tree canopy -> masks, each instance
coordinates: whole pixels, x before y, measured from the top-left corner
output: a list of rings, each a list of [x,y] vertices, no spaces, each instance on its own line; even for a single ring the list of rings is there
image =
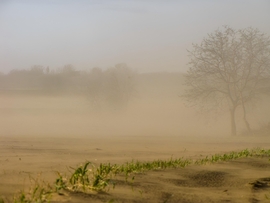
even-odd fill
[[[219,29],[209,35],[199,44],[193,44],[193,50],[189,51],[190,56],[189,69],[185,76],[186,80],[185,84],[187,88],[183,98],[190,103],[198,105],[202,109],[212,109],[228,107],[231,117],[231,131],[232,135],[236,135],[235,111],[239,106],[243,111],[243,118],[248,130],[251,131],[249,124],[246,117],[246,104],[259,98],[262,94],[270,92],[270,40],[268,36],[253,28],[249,28],[236,30],[224,25],[223,29]]]

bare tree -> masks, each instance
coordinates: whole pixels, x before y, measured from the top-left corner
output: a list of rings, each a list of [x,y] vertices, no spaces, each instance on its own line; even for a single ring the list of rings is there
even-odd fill
[[[231,134],[236,136],[236,128],[235,113],[237,108],[241,107],[243,114],[243,120],[249,132],[252,132],[246,114],[246,105],[251,102],[256,100],[264,93],[270,93],[270,38],[255,28],[250,28],[235,30],[225,25],[222,30],[217,30],[209,35],[199,44],[193,44],[193,50],[189,51],[190,57],[189,70],[185,76],[186,80],[185,84],[187,88],[183,98],[187,101],[200,107],[207,110],[227,107],[230,112],[231,126]]]

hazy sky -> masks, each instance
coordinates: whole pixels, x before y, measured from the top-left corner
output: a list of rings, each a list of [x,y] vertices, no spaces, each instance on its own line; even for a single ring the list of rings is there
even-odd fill
[[[159,71],[186,71],[188,59],[186,50],[191,48],[191,43],[199,43],[207,35],[223,25],[227,25],[237,29],[251,26],[259,29],[263,32],[270,34],[270,0],[161,0],[13,0],[0,0],[0,71],[6,73],[13,69],[28,69],[34,65],[50,66],[52,68],[59,68],[66,64],[72,64],[78,69],[89,69],[93,67],[107,68],[123,62],[127,63],[129,67],[136,69],[140,72]]]

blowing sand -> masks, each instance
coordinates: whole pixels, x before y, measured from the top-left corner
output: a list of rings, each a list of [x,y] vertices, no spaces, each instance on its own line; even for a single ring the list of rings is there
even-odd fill
[[[169,159],[173,157],[199,158],[208,155],[257,147],[270,148],[270,137],[234,137],[220,138],[208,136],[203,139],[199,137],[169,136],[116,136],[112,137],[104,136],[72,137],[34,137],[18,136],[0,137],[1,148],[0,167],[1,165],[0,177],[1,181],[0,190],[4,199],[11,199],[15,193],[29,185],[29,176],[34,178],[39,176],[48,182],[53,183],[57,177],[56,171],[69,174],[68,166],[76,167],[87,160],[96,164],[103,163],[124,163],[132,160],[149,161],[157,159]],[[133,186],[125,182],[123,177],[119,176],[116,180],[116,187],[108,192],[96,193],[89,195],[79,193],[62,196],[54,196],[52,202],[105,202],[113,199],[117,202],[263,202],[267,201],[265,195],[270,194],[269,185],[270,176],[269,172],[270,166],[269,158],[245,158],[237,160],[199,166],[189,166],[185,168],[151,171],[136,175]],[[266,177],[266,187],[260,188],[254,188],[250,183],[255,182]]]
[[[69,176],[71,167],[78,166],[86,161],[90,161],[97,165],[103,163],[122,164],[131,160],[147,161],[182,157],[196,159],[209,155],[258,147],[270,149],[270,136],[230,136],[228,114],[219,115],[218,121],[208,121],[196,115],[194,110],[186,108],[179,100],[177,94],[171,94],[167,88],[162,93],[158,92],[150,97],[138,98],[129,104],[129,107],[122,112],[94,111],[90,109],[88,101],[82,96],[58,96],[1,94],[0,121],[1,125],[0,132],[0,194],[6,202],[11,202],[14,194],[23,189],[27,189],[30,183],[29,177],[41,179],[52,184],[57,177],[57,171]],[[270,165],[269,158],[246,158],[233,161],[197,166],[189,166],[185,168],[151,171],[136,175],[133,185],[125,182],[123,177],[117,175],[115,189],[89,195],[78,193],[74,194],[68,193],[63,196],[54,195],[51,202],[108,202],[112,200],[116,202],[220,202],[269,202],[264,195],[270,194],[268,178]],[[265,121],[269,113],[269,108],[263,108],[259,117],[250,113],[252,123]],[[249,183],[259,181],[265,182],[264,187],[255,188]],[[239,118],[236,122],[241,123]]]

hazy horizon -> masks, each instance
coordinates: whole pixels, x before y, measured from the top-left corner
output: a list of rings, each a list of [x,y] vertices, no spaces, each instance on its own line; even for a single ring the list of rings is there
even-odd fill
[[[173,72],[185,72],[187,68],[188,58],[187,50],[191,48],[192,43],[198,43],[210,33],[224,25],[228,25],[235,29],[250,27],[258,28],[262,32],[270,34],[269,20],[270,16],[270,2],[265,0],[253,1],[215,1],[211,0],[205,1],[153,1],[149,0],[143,1],[124,1],[120,0],[110,1],[86,1],[82,0],[76,1],[51,1],[15,0],[7,1],[0,1],[0,72],[6,73],[13,69],[28,69],[34,65],[48,66],[52,69],[60,68],[67,64],[72,64],[77,70],[83,70],[98,67],[105,69],[120,63],[125,63],[131,68],[141,72],[158,72],[162,71]]]

